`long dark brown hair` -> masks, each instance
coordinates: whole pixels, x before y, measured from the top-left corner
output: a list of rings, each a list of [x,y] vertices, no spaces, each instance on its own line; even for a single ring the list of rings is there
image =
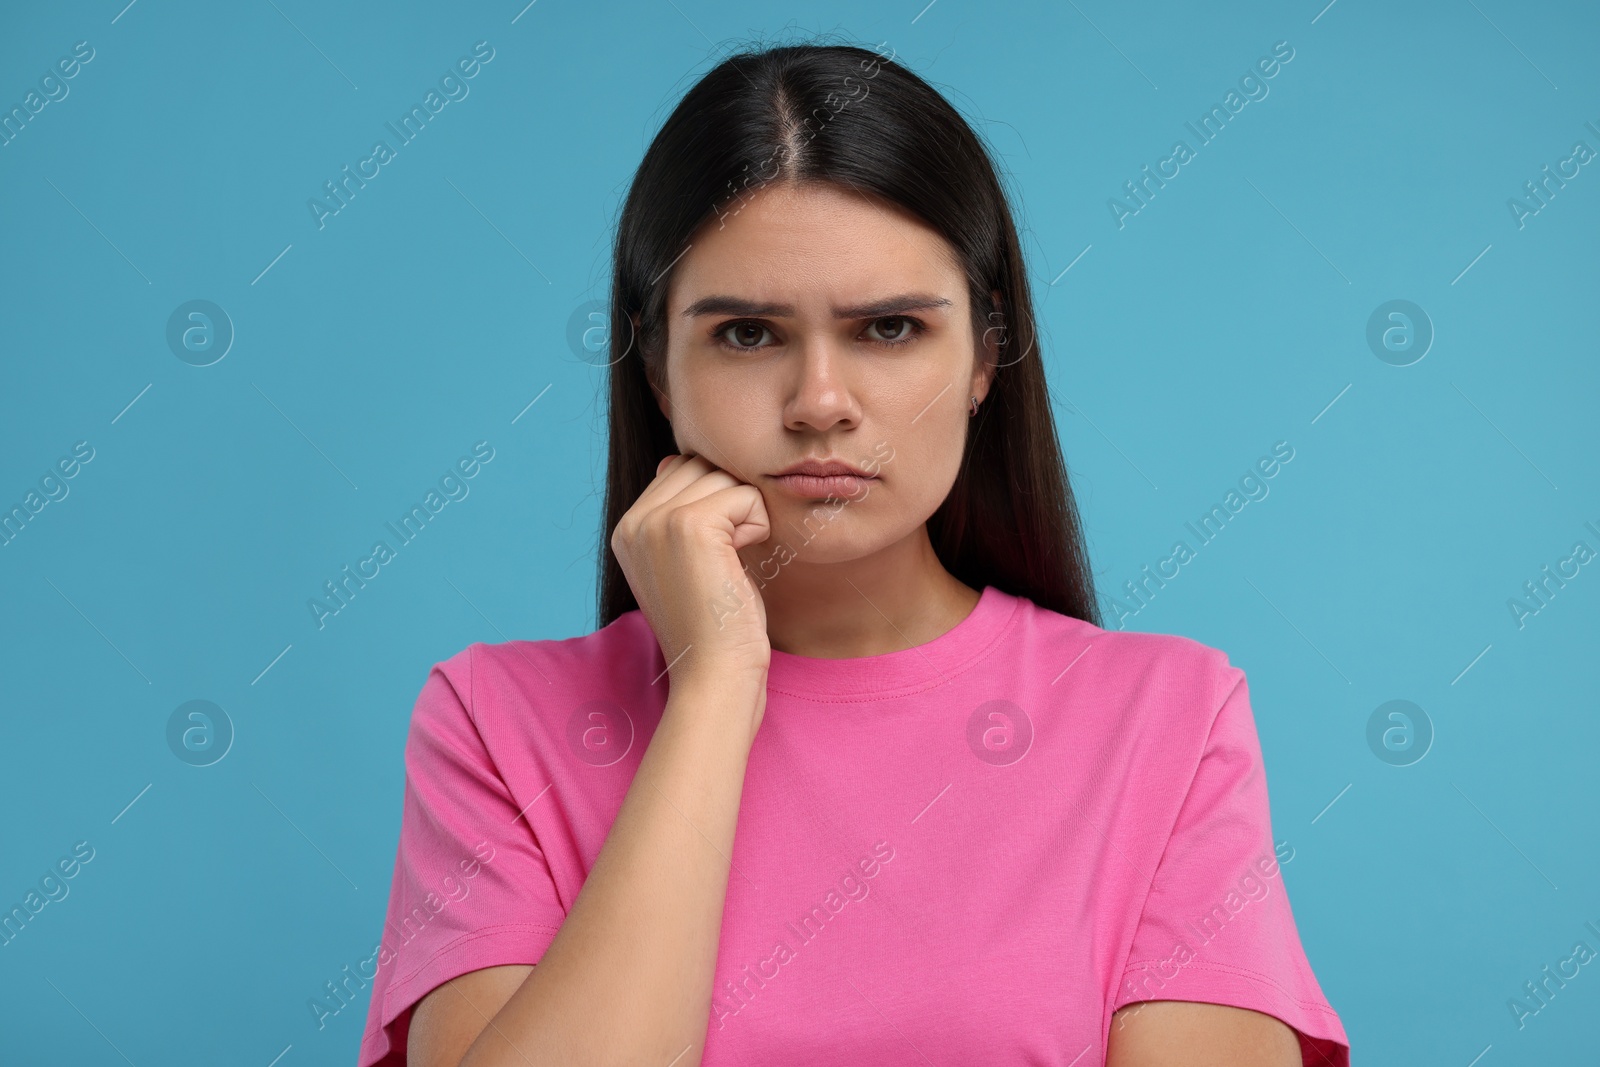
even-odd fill
[[[964,458],[950,493],[926,523],[932,547],[950,574],[976,590],[990,584],[1056,612],[1101,625],[1087,553],[1058,439],[1042,363],[1026,270],[1010,207],[989,152],[962,116],[928,83],[884,53],[846,44],[778,45],[728,56],[689,90],[655,136],[638,167],[620,215],[614,244],[610,318],[609,453],[600,558],[598,628],[639,607],[609,541],[618,522],[654,478],[659,460],[679,449],[654,394],[665,374],[668,273],[700,225],[736,209],[739,197],[768,182],[822,182],[884,198],[920,218],[952,245],[968,276],[976,342],[987,336],[1000,344],[994,381],[978,415],[969,421]]]

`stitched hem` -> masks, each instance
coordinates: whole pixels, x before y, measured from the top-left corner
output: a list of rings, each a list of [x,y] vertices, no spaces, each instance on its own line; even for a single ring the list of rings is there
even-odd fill
[[[460,935],[434,952],[420,965],[403,977],[396,978],[385,989],[376,1028],[364,1035],[364,1042],[379,1042],[389,1053],[390,1028],[401,1015],[409,1010],[428,993],[461,974],[491,966],[513,964],[536,965],[558,933],[559,927],[541,923],[508,923],[484,928]]]
[[[1129,996],[1121,981],[1105,1026],[1106,1040],[1110,1037],[1111,1015],[1129,1004],[1160,1000],[1218,1004],[1252,1010],[1278,1019],[1297,1033],[1303,1067],[1349,1067],[1349,1043],[1338,1014],[1323,1003],[1301,1000],[1274,980],[1240,968],[1196,961],[1183,966],[1179,973],[1156,989]]]
[[[1315,1012],[1337,1020],[1337,1013],[1320,1001],[1307,1001],[1299,998],[1272,977],[1251,970],[1213,962],[1194,961],[1180,966],[1179,974],[1194,969],[1199,969],[1251,979],[1270,986],[1279,992],[1283,997],[1309,1012]],[[1157,959],[1130,962],[1124,971],[1118,986],[1119,990],[1130,976],[1136,976],[1136,968],[1144,966],[1154,966],[1168,961]],[[1160,997],[1137,997],[1129,1001],[1160,999]]]

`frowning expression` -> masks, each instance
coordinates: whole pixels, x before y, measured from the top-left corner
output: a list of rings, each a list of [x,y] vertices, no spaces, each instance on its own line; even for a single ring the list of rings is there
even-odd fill
[[[903,539],[928,519],[947,496],[959,469],[967,433],[969,397],[985,398],[997,355],[989,348],[981,361],[967,278],[951,245],[919,219],[885,201],[830,185],[781,183],[762,187],[741,204],[704,224],[672,270],[667,296],[666,397],[659,398],[681,450],[694,452],[761,491],[773,525],[772,542],[783,541],[808,562],[840,562],[868,555]],[[874,477],[838,479],[780,477],[789,467],[809,459],[836,460]]]

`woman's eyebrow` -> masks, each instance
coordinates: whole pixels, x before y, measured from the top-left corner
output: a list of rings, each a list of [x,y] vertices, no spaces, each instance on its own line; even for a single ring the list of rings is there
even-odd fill
[[[929,294],[913,293],[891,296],[862,305],[832,309],[833,317],[837,319],[851,319],[885,317],[909,311],[951,307],[952,300]],[[793,317],[795,313],[794,305],[761,302],[725,295],[711,295],[693,302],[683,312],[684,318],[716,314],[742,315],[756,317]]]

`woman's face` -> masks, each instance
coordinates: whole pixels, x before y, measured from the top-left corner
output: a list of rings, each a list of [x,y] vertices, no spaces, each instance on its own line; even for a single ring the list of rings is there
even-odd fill
[[[772,184],[723,210],[697,233],[669,276],[665,397],[658,397],[681,450],[696,453],[761,491],[773,527],[770,541],[740,553],[752,567],[769,559],[780,543],[805,563],[833,563],[862,558],[901,541],[920,527],[946,498],[958,472],[967,432],[969,396],[985,399],[997,354],[991,345],[984,360],[975,359],[975,334],[967,282],[951,246],[933,230],[895,206],[829,185]],[[840,460],[877,477],[828,498],[822,491],[779,480],[778,473],[803,459]],[[760,569],[770,579],[783,558]]]

